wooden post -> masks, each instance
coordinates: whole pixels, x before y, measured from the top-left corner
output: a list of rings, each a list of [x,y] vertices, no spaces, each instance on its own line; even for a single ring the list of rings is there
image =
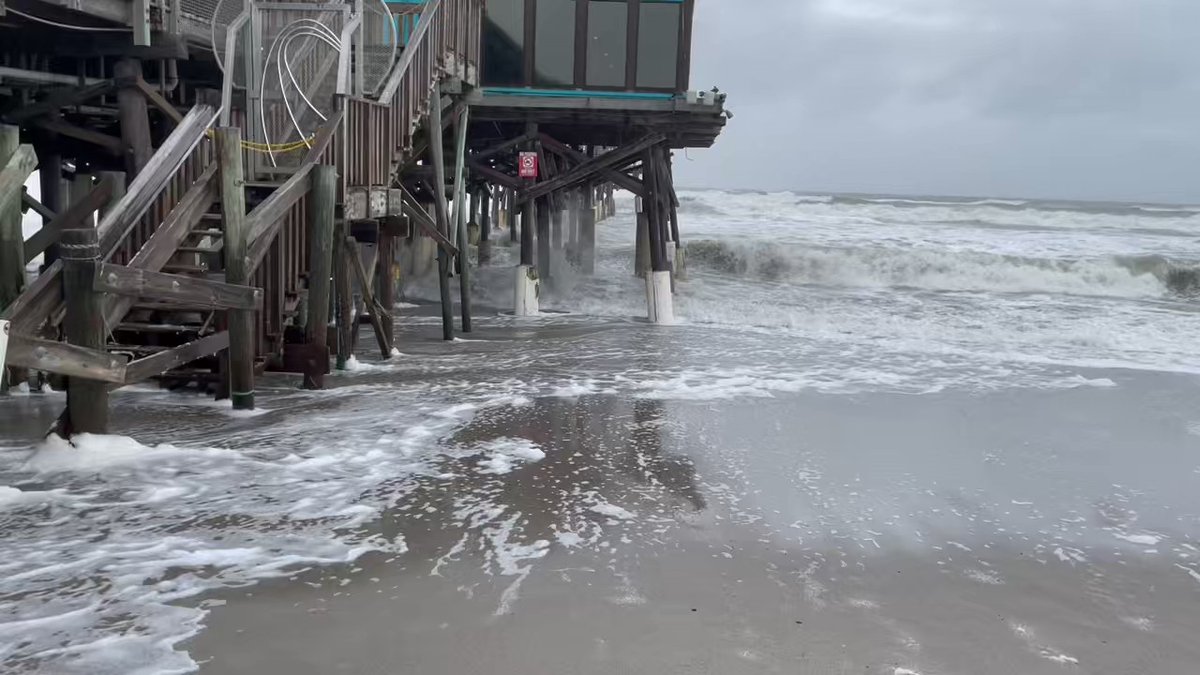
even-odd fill
[[[463,333],[472,333],[472,326],[470,288],[470,263],[469,259],[470,243],[468,231],[467,191],[466,186],[467,174],[465,168],[466,147],[469,121],[469,107],[463,106],[454,120],[456,137],[455,158],[456,215],[459,269],[460,303]],[[478,206],[473,197],[471,201],[472,210]],[[474,218],[474,209],[469,214]]]
[[[566,215],[566,247],[568,259],[574,264],[578,265],[579,239],[578,235],[579,225],[579,213],[580,191],[576,189],[568,192],[566,202],[567,206]]]
[[[520,251],[520,264],[533,267],[535,261],[534,250],[534,224],[539,207],[534,200],[527,200],[524,204],[521,216]]]
[[[551,249],[561,251],[564,247],[564,213],[569,195],[567,192],[560,192],[551,198],[554,203],[554,208],[552,212],[551,222],[550,243]]]
[[[352,276],[351,264],[344,246],[335,245],[333,265],[337,309],[336,318],[338,335],[336,365],[337,370],[345,370],[352,352],[353,336],[358,327],[352,316],[353,301],[351,274]],[[335,226],[335,242],[342,242],[348,234],[348,228],[345,220],[337,220]]]
[[[106,335],[103,313],[103,296],[93,290],[96,267],[99,261],[99,241],[96,228],[65,229],[61,238],[61,249],[63,265],[63,288],[65,309],[64,330],[68,344],[102,351],[105,347]],[[66,423],[62,430],[68,436],[83,433],[103,434],[108,432],[108,386],[104,382],[77,377],[69,377],[67,385],[67,402]]]
[[[71,183],[69,193],[69,203],[75,203],[87,196],[94,186],[93,175],[82,172],[77,171]],[[95,227],[96,223],[95,212],[86,215],[80,223],[80,227]]]
[[[224,225],[225,282],[237,285],[250,285],[249,232],[246,223],[245,185],[241,141],[241,129],[237,127],[221,127],[216,133],[218,158],[220,168],[222,213]],[[254,366],[256,334],[255,315],[252,310],[228,310],[228,321],[230,337],[229,358],[229,376],[230,396],[234,410],[251,410],[255,408]]]
[[[579,210],[579,253],[580,267],[584,274],[595,274],[595,227],[594,188],[590,185],[586,185],[581,191],[582,203]]]
[[[376,297],[380,306],[388,312],[388,320],[384,321],[383,327],[388,345],[394,348],[395,344],[393,312],[395,308],[396,272],[396,259],[395,242],[396,238],[387,227],[381,227],[377,243],[378,292]]]
[[[551,224],[551,200],[549,196],[540,200],[537,209],[537,262],[539,277],[544,282],[550,280],[551,246],[550,230]]]
[[[39,165],[39,179],[42,204],[55,213],[61,213],[67,205],[64,195],[62,172],[62,157],[56,150],[52,150],[53,146],[48,143],[46,151],[38,153]],[[55,242],[45,250],[43,266],[48,266],[59,259],[59,245]],[[50,219],[43,218],[43,226],[50,224]]]
[[[117,96],[122,140],[125,147],[125,157],[128,177],[131,179],[139,173],[149,160],[154,151],[151,144],[147,101],[137,85],[138,80],[142,77],[142,65],[139,60],[128,58],[116,62],[114,70],[114,78],[118,85]]]
[[[646,196],[642,204],[642,211],[645,216],[649,252],[650,270],[654,272],[667,271],[664,252],[662,211],[661,204],[661,194],[659,184],[660,173],[659,169],[660,165],[657,148],[650,148],[644,154],[644,175],[643,179],[646,187]]]
[[[492,212],[490,198],[490,194],[487,187],[485,186],[480,188],[478,194],[481,207],[479,212],[480,226],[479,263],[481,267],[486,262],[490,262],[491,247],[490,234],[492,223]]]
[[[649,233],[651,228],[649,214],[651,206],[649,197],[639,199],[637,204],[636,227],[635,260],[635,276],[643,277],[651,268],[651,242]],[[643,175],[650,175],[648,171]]]
[[[126,176],[125,172],[117,171],[106,171],[99,174],[102,179],[109,178],[113,187],[112,194],[107,204],[100,209],[101,218],[106,214],[126,195]]]
[[[454,235],[450,230],[451,225],[446,195],[446,180],[441,102],[441,84],[435,86],[431,100],[428,127],[431,157],[434,165],[435,175],[433,190],[439,231],[449,240],[454,241]],[[443,334],[444,340],[449,341],[453,339],[453,311],[449,283],[449,274],[451,262],[449,252],[442,246],[438,246],[439,289],[441,302]]]
[[[24,286],[24,271],[25,265],[22,217],[19,201],[14,201],[10,208],[0,214],[0,311],[16,300]],[[19,146],[19,127],[0,124],[0,166],[4,166]],[[13,374],[11,381],[8,375],[9,369],[4,367],[4,360],[0,357],[0,395],[5,394],[12,382],[21,381],[23,369],[12,368]],[[8,336],[0,336],[1,340]]]
[[[517,203],[516,195],[515,191],[508,189],[504,189],[504,195],[507,206],[507,214],[510,243],[517,243],[520,241],[518,229],[520,219],[523,215],[522,210]]]
[[[24,285],[24,241],[22,229],[22,214],[19,200],[14,200],[9,208],[0,214],[0,312],[16,299]],[[19,127],[0,124],[0,166],[6,165],[12,154],[16,152],[19,146]]]
[[[335,207],[338,177],[336,167],[325,165],[314,166],[311,173],[311,197],[308,205],[309,235],[308,318],[306,326],[306,343],[310,351],[303,382],[303,389],[322,389],[324,385],[324,374],[328,367],[328,329],[330,306],[330,292],[335,240]]]

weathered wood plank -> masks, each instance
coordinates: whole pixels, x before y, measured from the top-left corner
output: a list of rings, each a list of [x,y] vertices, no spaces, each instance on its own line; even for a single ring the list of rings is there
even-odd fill
[[[7,364],[32,369],[104,382],[121,384],[125,382],[127,361],[125,357],[98,350],[33,337],[13,332],[10,336]]]
[[[136,83],[138,90],[144,95],[148,102],[165,114],[177,126],[183,119],[183,115],[171,104],[155,89],[148,84],[145,80],[139,77]]]
[[[107,204],[113,193],[114,183],[111,177],[106,176],[82,198],[77,200],[61,214],[55,217],[27,239],[24,244],[24,256],[26,265],[58,240],[64,230],[79,226],[85,218]]]
[[[113,136],[75,125],[56,118],[48,118],[37,120],[36,125],[44,130],[64,136],[76,139],[99,147],[115,156],[119,156],[123,153],[124,145],[121,140]]]
[[[110,264],[102,264],[97,267],[94,287],[96,291],[112,293],[133,297],[181,303],[215,309],[260,310],[263,304],[263,293],[261,289],[190,277],[145,270]]]
[[[451,255],[457,255],[459,249],[438,228],[435,222],[423,208],[405,191],[402,208],[403,213],[416,223],[421,229]]]
[[[124,383],[131,384],[162,374],[201,358],[215,354],[228,348],[230,344],[229,331],[222,331],[157,354],[130,362],[126,367]]]

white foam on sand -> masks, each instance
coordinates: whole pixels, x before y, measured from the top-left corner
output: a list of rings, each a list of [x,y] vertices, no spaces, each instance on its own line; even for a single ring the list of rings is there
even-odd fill
[[[1113,535],[1118,539],[1132,543],[1145,546],[1155,546],[1163,539],[1159,536],[1150,534],[1130,534],[1118,533]]]
[[[415,489],[403,478],[424,473],[440,480],[438,438],[469,415],[459,405],[450,413],[436,400],[408,400],[397,410],[392,396],[381,419],[379,407],[323,408],[320,414],[296,415],[281,424],[226,429],[219,437],[234,447],[216,448],[176,444],[144,445],[123,437],[80,435],[71,443],[52,437],[32,451],[0,451],[0,513],[5,529],[4,555],[0,557],[0,596],[16,599],[0,606],[0,661],[20,671],[63,673],[189,672],[197,666],[177,645],[200,630],[207,609],[178,603],[206,592],[288,574],[305,566],[352,562],[368,551],[404,552],[403,538],[383,539],[366,526],[404,490]],[[532,461],[541,450],[511,441],[505,448],[516,461]],[[537,555],[536,548],[523,554],[517,548],[501,561],[506,570],[520,565],[515,559]],[[364,419],[388,425],[387,443],[378,443],[381,427],[363,424]]]
[[[509,473],[525,463],[537,462],[545,458],[545,453],[538,445],[527,439],[506,437],[487,442],[479,447],[483,456],[478,465],[481,474],[501,475]]]

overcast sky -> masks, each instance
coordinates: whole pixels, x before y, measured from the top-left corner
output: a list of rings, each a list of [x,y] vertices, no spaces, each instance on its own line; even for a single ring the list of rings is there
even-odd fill
[[[1189,0],[698,0],[694,35],[692,88],[721,87],[735,116],[713,150],[693,150],[676,161],[680,185],[741,188],[1200,202],[1200,2]]]

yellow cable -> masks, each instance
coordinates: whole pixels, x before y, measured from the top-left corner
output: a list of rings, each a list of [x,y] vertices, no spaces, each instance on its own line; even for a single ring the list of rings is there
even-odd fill
[[[241,141],[241,148],[255,152],[266,153],[271,152],[282,153],[286,153],[309,147],[309,143],[315,138],[315,134],[306,139],[285,144],[270,144],[247,141]],[[206,132],[209,139],[214,136],[213,129]]]

